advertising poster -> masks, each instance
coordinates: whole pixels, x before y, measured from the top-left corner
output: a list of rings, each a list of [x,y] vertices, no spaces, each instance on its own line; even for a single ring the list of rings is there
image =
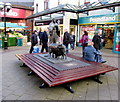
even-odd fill
[[[81,38],[84,33],[85,30],[86,32],[87,30],[88,34],[89,39],[92,39],[94,35],[96,28],[95,30],[95,26],[81,26],[80,37]]]

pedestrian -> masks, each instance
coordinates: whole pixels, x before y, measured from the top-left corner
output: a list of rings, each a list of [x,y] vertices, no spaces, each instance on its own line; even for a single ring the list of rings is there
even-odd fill
[[[101,48],[101,38],[100,33],[96,32],[95,33],[95,34],[92,40],[94,44],[95,45],[93,45],[96,50],[100,50]]]
[[[33,50],[35,45],[38,43],[37,34],[38,34],[36,30],[32,33],[31,38],[31,47],[29,53],[32,53]]]
[[[70,46],[72,50],[74,50],[75,38],[74,32],[71,32],[70,37]]]
[[[96,62],[105,63],[106,61],[102,59],[102,53],[101,52],[96,50],[93,46],[94,43],[90,40],[89,40],[87,45],[84,50],[84,59],[88,61],[92,61]],[[97,57],[96,58],[96,56],[97,56]]]
[[[86,31],[84,31],[84,34],[83,34],[80,42],[82,43],[82,52],[83,56],[82,56],[84,59],[84,49],[87,45],[88,39],[88,32]]]
[[[39,45],[43,44],[42,43],[41,36],[42,38],[42,32],[43,34],[41,27],[38,33],[39,39],[40,40]]]
[[[66,49],[66,53],[68,53],[68,46],[70,43],[70,34],[69,34],[67,29],[66,28],[64,33],[63,40],[63,44],[65,45]]]
[[[48,29],[46,28],[43,33],[41,37],[42,45],[41,53],[42,52],[44,51],[45,48],[46,52],[48,52],[48,34],[47,33]]]

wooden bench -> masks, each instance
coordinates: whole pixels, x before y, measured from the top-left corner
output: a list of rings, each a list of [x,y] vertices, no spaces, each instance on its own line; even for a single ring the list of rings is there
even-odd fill
[[[76,68],[67,70],[63,70],[61,71],[56,69],[52,66],[51,66],[47,63],[44,62],[33,56],[34,55],[36,54],[16,54],[16,57],[20,60],[26,65],[35,73],[42,79],[43,79],[45,83],[49,85],[49,87],[57,85],[71,82],[77,80],[89,77],[96,76],[98,77],[94,79],[99,83],[103,83],[99,80],[99,75],[104,73],[116,70],[117,70],[119,69],[111,66],[107,66],[109,65],[93,62],[89,62],[84,60],[80,57],[70,54],[66,55],[70,57],[86,63],[90,64],[89,66],[85,66],[80,68]],[[69,84],[67,84],[66,87],[69,91],[73,93],[74,92]],[[46,84],[42,84],[41,87],[42,87]]]

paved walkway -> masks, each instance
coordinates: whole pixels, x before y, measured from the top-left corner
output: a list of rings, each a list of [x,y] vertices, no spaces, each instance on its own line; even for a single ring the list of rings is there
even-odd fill
[[[15,54],[21,54],[28,53],[29,47],[30,46],[24,46],[22,47],[11,47],[7,50],[4,51],[0,50],[0,51],[2,58],[2,70],[0,67],[0,72],[2,72],[2,89],[0,89],[0,93],[2,90],[2,100],[97,100],[94,102],[102,100],[111,100],[118,100],[118,71],[116,71],[110,72],[105,74],[100,77],[101,81],[103,81],[103,84],[100,84],[94,81],[89,78],[81,80],[76,81],[71,83],[72,88],[75,90],[75,93],[73,94],[69,92],[60,85],[59,86],[51,87],[52,88],[47,87],[42,89],[39,88],[39,85],[44,81],[35,75],[31,76],[29,76],[27,75],[30,70],[28,67],[21,67],[19,66],[23,63],[15,57]],[[103,54],[103,58],[108,61],[107,62],[106,64],[116,67],[118,67],[118,59],[120,59],[117,54],[113,54],[111,50],[102,49]],[[75,50],[70,50],[70,53],[72,53],[78,56],[81,56],[81,48],[76,47]],[[105,101],[100,101],[103,102],[107,102]],[[1,79],[0,81],[1,83]]]

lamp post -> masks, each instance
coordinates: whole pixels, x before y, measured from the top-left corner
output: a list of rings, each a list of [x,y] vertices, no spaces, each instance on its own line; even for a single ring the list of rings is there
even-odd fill
[[[0,11],[4,12],[4,34],[5,32],[4,41],[4,49],[8,49],[7,35],[6,32],[6,12],[10,12],[9,11],[11,8],[12,7],[10,3],[6,3],[0,2]]]

